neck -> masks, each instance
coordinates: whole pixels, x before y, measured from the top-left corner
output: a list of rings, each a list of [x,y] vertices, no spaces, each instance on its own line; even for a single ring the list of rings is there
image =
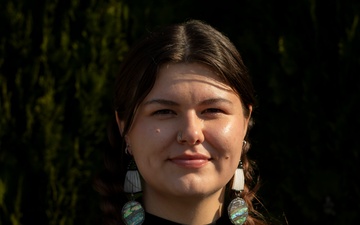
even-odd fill
[[[212,194],[205,196],[191,196],[187,197],[179,196],[168,196],[161,193],[157,193],[156,191],[148,190],[144,191],[144,195],[143,198],[145,210],[149,213],[177,223],[193,225],[194,224],[209,224],[217,220],[221,215],[222,210],[223,206],[224,196],[224,188]]]

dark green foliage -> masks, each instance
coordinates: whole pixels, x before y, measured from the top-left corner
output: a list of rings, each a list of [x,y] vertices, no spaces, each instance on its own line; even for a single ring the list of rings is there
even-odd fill
[[[258,161],[263,186],[259,194],[270,215],[284,224],[288,221],[289,225],[316,224],[357,224],[360,196],[360,189],[357,184],[359,167],[359,145],[357,128],[360,124],[358,105],[360,101],[360,2],[352,0],[267,1],[253,0],[211,2],[202,0],[194,1],[133,0],[79,1],[20,1],[0,0],[0,224],[98,224],[98,197],[91,187],[91,179],[101,166],[101,149],[107,147],[106,126],[113,113],[111,106],[112,84],[119,63],[130,45],[147,31],[159,26],[192,18],[203,19],[218,28],[230,37],[238,47],[253,78],[258,97],[258,105],[254,113],[256,125],[251,132],[251,157]]]
[[[113,112],[111,103],[112,87],[114,76],[122,58],[127,49],[124,32],[127,24],[128,10],[126,6],[115,1],[44,1],[38,2],[20,1],[16,3],[12,1],[3,1],[1,9],[1,59],[0,84],[1,88],[0,103],[1,124],[0,135],[0,210],[1,222],[5,224],[89,224],[94,222],[97,217],[98,207],[98,196],[92,189],[92,177],[101,164],[101,148],[107,147],[106,125]]]

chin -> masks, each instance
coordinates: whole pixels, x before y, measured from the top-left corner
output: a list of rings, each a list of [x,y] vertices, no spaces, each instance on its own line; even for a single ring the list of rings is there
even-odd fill
[[[176,194],[177,196],[181,197],[185,197],[200,198],[216,192],[216,190],[211,189],[210,190],[208,186],[206,187],[205,188],[203,184],[201,185],[178,185],[173,189],[172,189]]]

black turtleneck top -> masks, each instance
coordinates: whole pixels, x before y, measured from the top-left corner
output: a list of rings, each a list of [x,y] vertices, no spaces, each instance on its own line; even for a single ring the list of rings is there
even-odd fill
[[[143,225],[152,225],[156,224],[163,225],[183,225],[179,223],[178,223],[168,220],[159,217],[146,212],[145,215],[145,219]],[[207,225],[232,225],[232,224],[227,215],[223,215],[223,216],[213,223]]]

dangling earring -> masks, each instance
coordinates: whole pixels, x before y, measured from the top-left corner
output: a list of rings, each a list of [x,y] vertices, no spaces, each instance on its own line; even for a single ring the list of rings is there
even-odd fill
[[[232,188],[235,192],[236,198],[231,201],[228,207],[228,212],[229,218],[232,223],[236,225],[240,225],[244,224],[247,218],[248,214],[248,208],[246,203],[244,199],[240,197],[240,195],[244,188],[244,174],[242,164],[240,160],[238,167],[235,172],[235,174],[233,180]]]
[[[122,211],[122,218],[126,225],[141,225],[144,221],[145,217],[145,213],[144,210],[139,202],[135,201],[134,193],[138,193],[142,191],[140,176],[135,162],[132,158],[128,166],[124,184],[124,192],[130,194],[130,201],[129,201],[123,206]]]

